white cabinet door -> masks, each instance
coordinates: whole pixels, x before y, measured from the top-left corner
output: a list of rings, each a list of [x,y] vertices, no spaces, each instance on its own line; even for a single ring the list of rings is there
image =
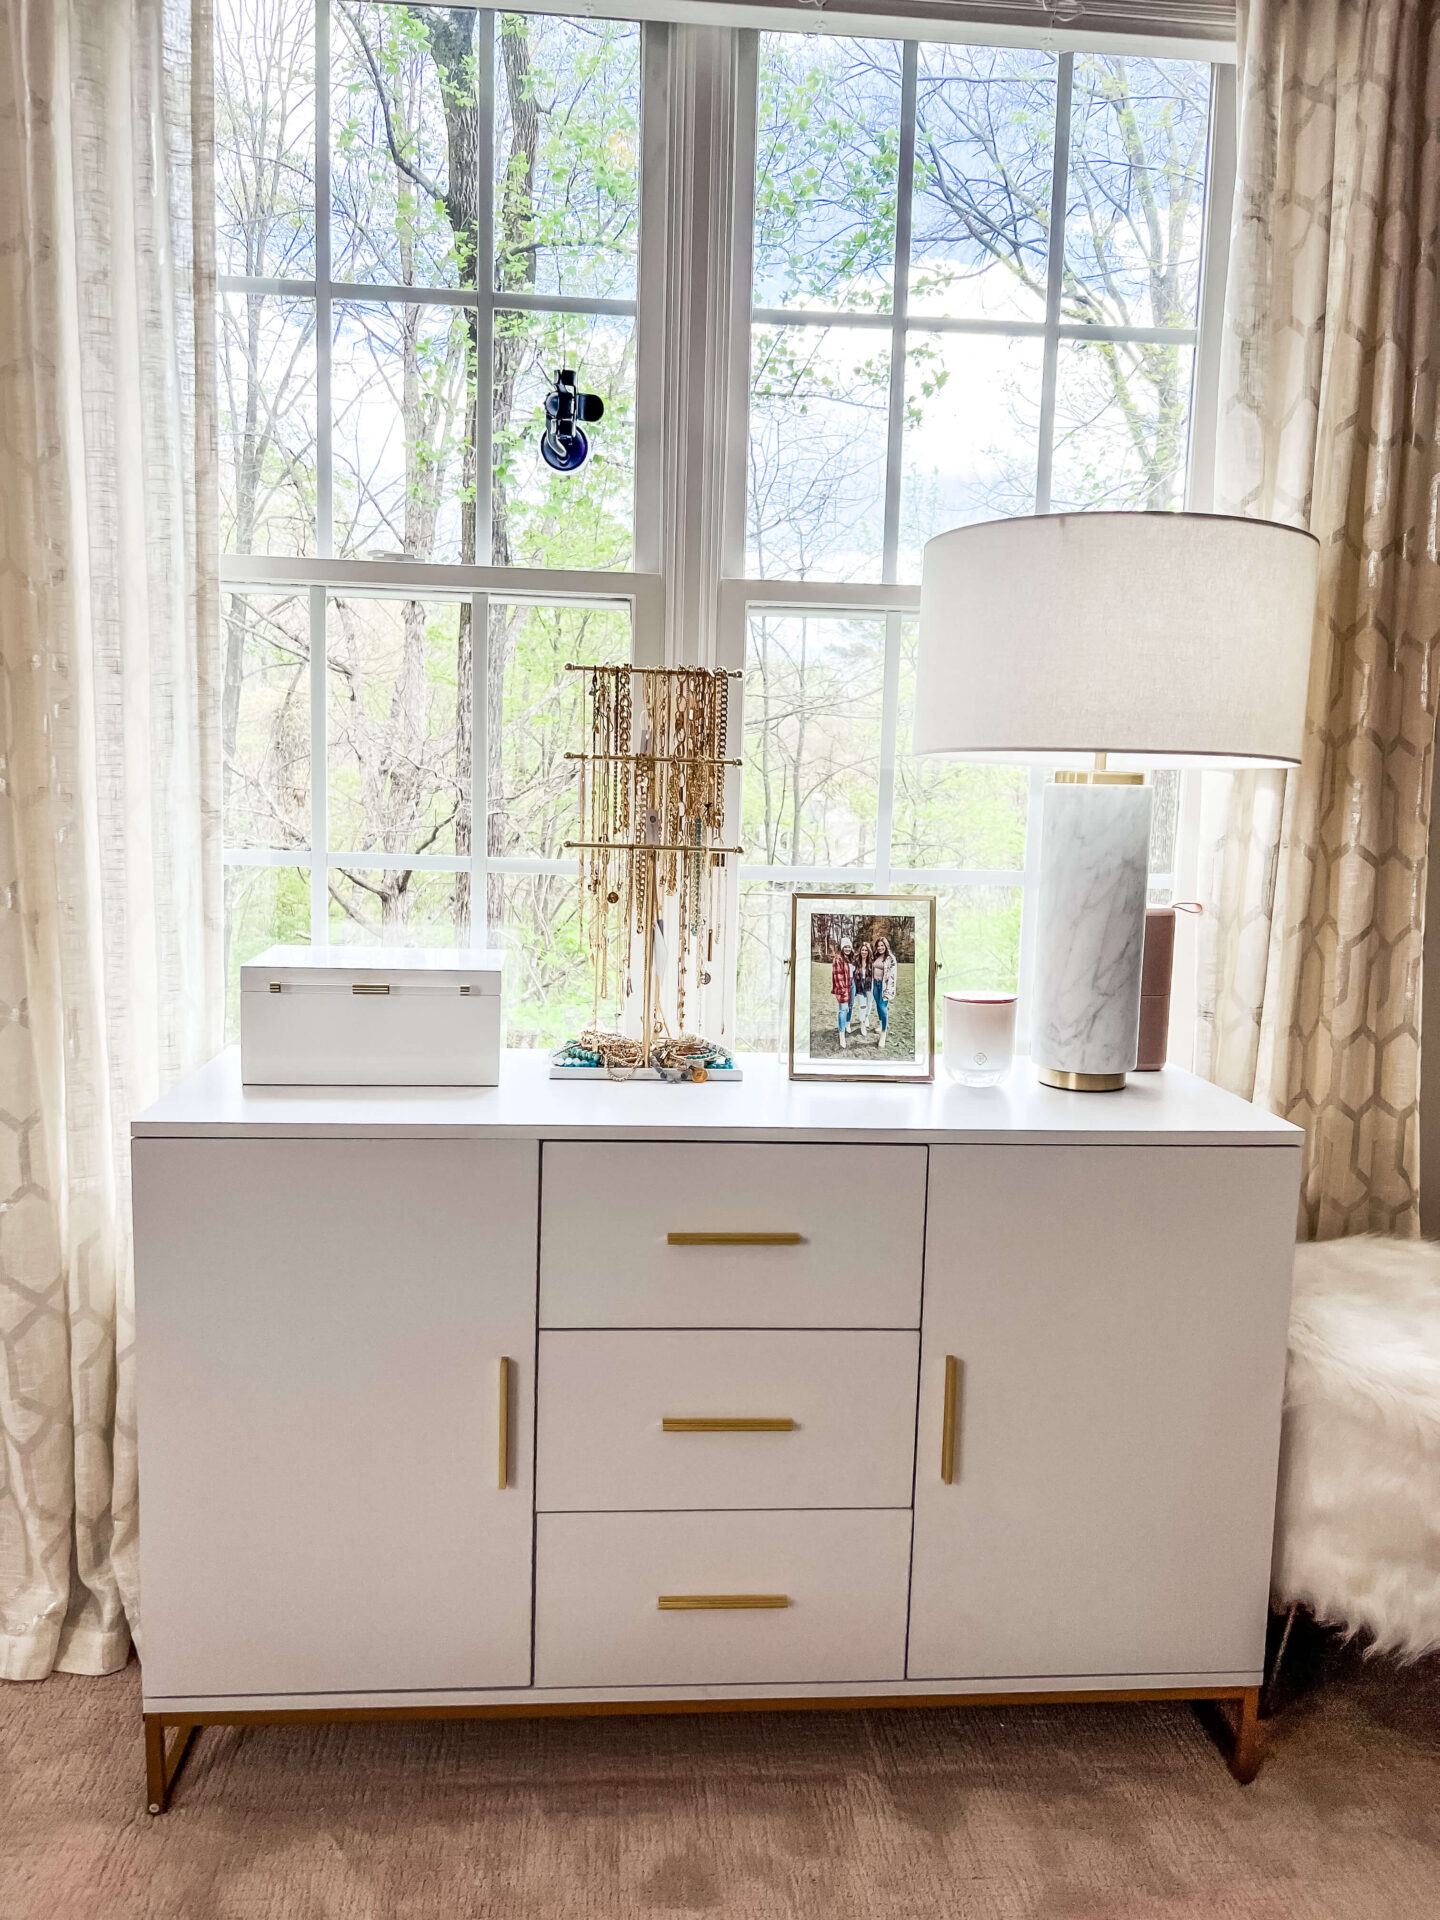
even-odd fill
[[[539,1154],[535,1144],[379,1140],[142,1139],[134,1148],[144,1678],[147,1697],[517,1686],[530,1682],[534,1368]],[[509,1362],[508,1477],[500,1488],[500,1363]]]
[[[1178,1674],[1258,1673],[1263,1653],[1299,1157],[1293,1148],[981,1146],[931,1149],[908,1676],[916,1678]],[[959,1363],[953,1484],[941,1479],[947,1355]]]

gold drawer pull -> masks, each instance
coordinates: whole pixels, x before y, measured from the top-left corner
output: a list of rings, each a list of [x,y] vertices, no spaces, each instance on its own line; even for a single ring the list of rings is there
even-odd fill
[[[509,1476],[510,1394],[511,1362],[508,1357],[502,1357],[498,1364],[498,1449],[497,1456],[498,1464],[497,1483],[500,1490],[508,1488]]]
[[[956,1356],[946,1355],[945,1367],[941,1459],[941,1480],[946,1485],[954,1484],[957,1435],[957,1413],[961,1375],[961,1363]]]
[[[796,1422],[789,1417],[679,1417],[667,1416],[662,1418],[662,1431],[670,1433],[771,1432],[788,1432],[795,1430]]]
[[[388,995],[391,990],[389,983],[356,982],[352,986],[352,995]]]
[[[710,1232],[668,1232],[667,1243],[673,1246],[796,1246],[804,1243],[804,1236],[797,1232]]]
[[[662,1610],[689,1611],[708,1610],[744,1610],[788,1608],[790,1601],[788,1595],[746,1594],[726,1595],[662,1595],[657,1598],[657,1609]]]

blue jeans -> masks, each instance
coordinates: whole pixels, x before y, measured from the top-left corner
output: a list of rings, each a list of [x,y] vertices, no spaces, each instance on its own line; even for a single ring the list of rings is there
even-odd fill
[[[846,1001],[837,1001],[837,1024],[839,1032],[843,1035],[847,1029],[852,1009],[852,1002]]]
[[[873,994],[874,1004],[879,1020],[882,1033],[888,1031],[888,1004],[878,983]]]

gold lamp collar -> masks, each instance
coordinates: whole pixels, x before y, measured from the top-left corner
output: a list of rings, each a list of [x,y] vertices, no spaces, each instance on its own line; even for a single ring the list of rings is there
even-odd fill
[[[1095,763],[1093,770],[1057,770],[1053,777],[1056,784],[1134,785],[1143,784],[1144,776],[1141,771],[1110,771],[1107,767],[1107,752],[1098,750],[1094,755]]]

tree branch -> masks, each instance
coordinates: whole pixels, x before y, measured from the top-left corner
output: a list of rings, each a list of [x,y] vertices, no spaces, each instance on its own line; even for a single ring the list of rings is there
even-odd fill
[[[376,56],[371,47],[358,18],[342,1],[341,11],[354,33],[364,55],[375,85],[381,108],[388,149],[396,167],[433,200],[444,206],[447,197],[443,189],[425,175],[403,152],[395,135],[389,98]]]

